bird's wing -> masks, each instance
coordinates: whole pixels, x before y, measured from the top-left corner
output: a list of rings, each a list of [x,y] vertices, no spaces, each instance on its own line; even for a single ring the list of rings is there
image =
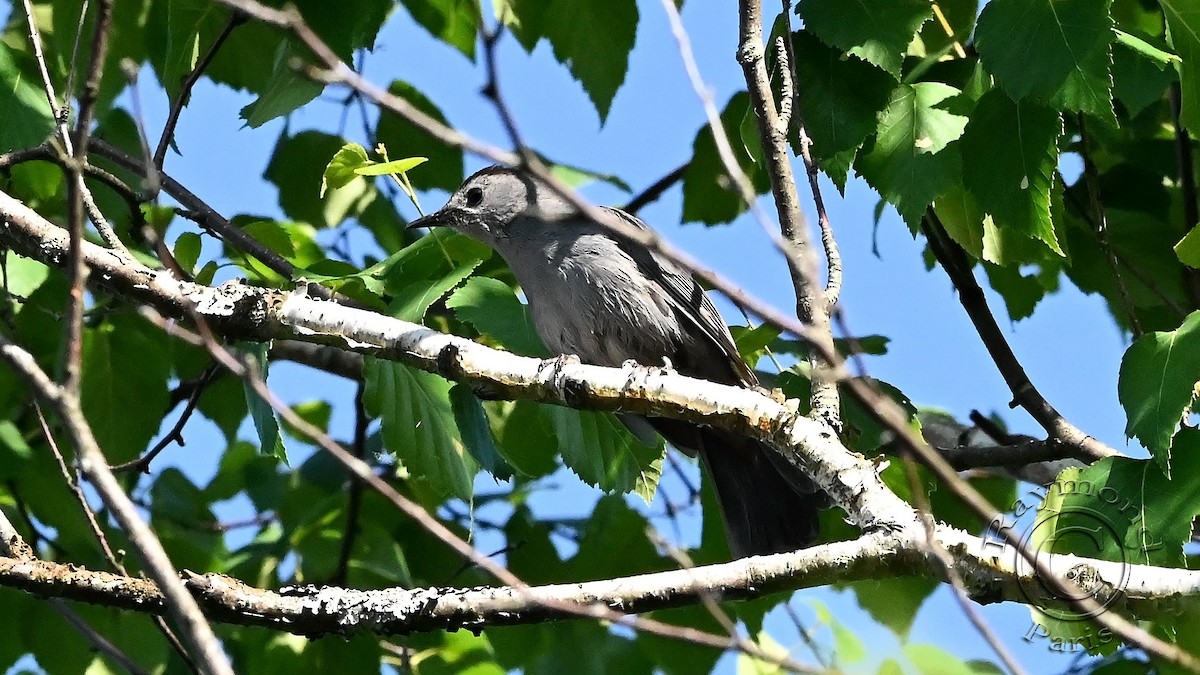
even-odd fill
[[[666,292],[670,303],[678,314],[697,328],[703,336],[725,355],[737,376],[745,386],[755,386],[759,382],[752,370],[743,360],[725,323],[713,303],[693,277],[680,271],[670,262],[631,242],[616,237],[619,247],[637,263],[650,278],[655,280]],[[603,207],[604,211],[614,215],[623,222],[639,229],[648,230],[648,226],[637,217],[615,208]]]

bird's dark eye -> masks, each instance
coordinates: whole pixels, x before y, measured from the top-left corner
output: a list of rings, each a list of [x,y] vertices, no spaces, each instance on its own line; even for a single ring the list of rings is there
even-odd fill
[[[483,193],[481,189],[477,187],[473,187],[466,192],[465,201],[466,206],[471,207],[478,206],[481,202],[483,197]]]

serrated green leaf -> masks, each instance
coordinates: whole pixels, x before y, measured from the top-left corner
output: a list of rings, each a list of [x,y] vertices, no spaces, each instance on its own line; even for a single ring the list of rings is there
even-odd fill
[[[1057,240],[1051,217],[1051,192],[1058,159],[1057,140],[1062,131],[1062,123],[1057,112],[1031,102],[1014,103],[1003,91],[995,90],[984,95],[972,113],[961,139],[963,183],[983,211],[991,216],[997,228],[1009,228],[1042,242],[1061,256],[1063,251]]]
[[[1161,100],[1169,85],[1177,79],[1176,71],[1155,60],[1148,58],[1122,42],[1113,51],[1113,68],[1114,96],[1123,103],[1130,117],[1134,117],[1157,100]]]
[[[525,306],[521,304],[511,287],[501,281],[487,277],[471,277],[447,299],[446,305],[455,311],[456,316],[482,334],[490,336],[506,349],[520,355],[540,357],[548,356],[549,352],[542,344],[533,328]]]
[[[908,635],[917,613],[939,584],[935,580],[913,577],[902,577],[893,579],[871,580],[855,582],[850,585],[859,605],[871,615],[873,619],[886,626],[902,639]]]
[[[650,503],[660,478],[664,447],[660,441],[655,447],[647,446],[631,434],[610,414],[552,406],[546,411],[552,421],[564,463],[585,482],[609,493],[634,492]]]
[[[780,330],[768,324],[763,324],[752,329],[746,327],[734,326],[730,327],[738,351],[744,360],[753,367],[757,364],[759,360],[767,354],[768,348],[780,335]]]
[[[1193,135],[1200,134],[1200,6],[1189,0],[1159,0],[1168,26],[1168,33],[1171,44],[1181,59],[1176,65],[1180,80],[1181,104],[1181,122]]]
[[[855,164],[862,177],[896,208],[911,228],[915,227],[928,205],[947,191],[958,181],[960,163],[957,148],[949,145],[961,136],[968,119],[941,109],[940,104],[960,92],[952,87],[937,82],[921,82],[916,84],[899,85],[892,93],[888,105],[880,115],[875,142],[860,155]]]
[[[364,403],[368,412],[381,420],[385,448],[396,456],[413,476],[424,480],[441,496],[458,498],[469,501],[473,493],[472,482],[478,466],[463,443],[450,402],[450,383],[443,378],[396,363],[367,357],[364,366],[366,381]]]
[[[542,18],[544,35],[552,45],[555,58],[569,69],[573,77],[583,86],[603,122],[606,118],[617,91],[625,80],[629,54],[633,48],[639,16],[635,0],[558,0],[545,6]]]
[[[1172,474],[1172,440],[1195,395],[1195,387],[1200,378],[1200,312],[1192,312],[1176,331],[1148,333],[1134,341],[1122,359],[1118,384],[1119,399],[1127,414],[1126,435],[1141,440],[1169,478]]]
[[[249,128],[257,128],[270,121],[288,114],[316,98],[324,90],[324,85],[315,81],[293,67],[293,59],[302,58],[303,51],[289,39],[281,43],[277,48],[274,59],[274,71],[269,85],[256,100],[242,108],[239,114]]]
[[[430,34],[456,49],[470,59],[474,60],[479,18],[478,4],[472,0],[402,0],[402,3],[416,22],[426,29]]]
[[[323,174],[319,194],[322,198],[328,190],[336,190],[345,186],[359,176],[358,170],[367,165],[372,163],[363,147],[356,143],[347,143],[338,149],[327,165]]]
[[[1159,65],[1159,69],[1163,69],[1168,65],[1182,62],[1179,56],[1155,46],[1146,40],[1119,29],[1113,29],[1117,42],[1150,61]]]
[[[930,4],[922,0],[895,0],[873,3],[847,3],[840,0],[800,0],[795,11],[803,18],[805,27],[827,43],[882,69],[899,80],[904,53],[920,27],[933,16]]]
[[[513,469],[505,460],[498,449],[494,440],[487,415],[479,400],[468,386],[459,383],[452,386],[450,390],[450,400],[453,413],[462,439],[467,449],[481,467],[500,481],[508,480],[513,477]]]
[[[271,456],[284,463],[288,463],[286,450],[275,411],[248,383],[243,382],[243,389],[247,407],[258,437],[260,454]],[[239,349],[250,357],[257,364],[258,376],[265,382],[268,375],[268,347],[266,343],[246,343],[239,344]]]
[[[1128,564],[1180,567],[1185,563],[1183,548],[1190,539],[1193,519],[1200,510],[1200,485],[1194,479],[1200,466],[1200,431],[1189,428],[1179,434],[1175,478],[1169,479],[1155,462],[1121,457],[1105,458],[1088,467],[1066,469],[1049,487],[1030,537],[1040,553],[1070,553]]]
[[[359,167],[354,169],[355,174],[363,176],[373,176],[397,174],[402,174],[429,160],[425,157],[410,157],[403,159],[380,163],[373,163],[369,165]]]
[[[878,115],[886,106],[895,81],[883,71],[857,59],[847,59],[838,51],[826,45],[807,31],[797,31],[793,36],[797,85],[804,94],[799,101],[805,127],[812,141],[812,156],[837,185],[844,187],[853,157],[866,138],[875,130]],[[793,145],[798,141],[794,134]]]
[[[988,2],[979,16],[975,40],[983,66],[994,75],[1001,87],[1017,100],[1032,96],[1057,109],[1087,113],[1108,121],[1115,121],[1111,100],[1112,90],[1110,47],[1114,39],[1113,24],[1109,14],[1111,0],[993,0]]]

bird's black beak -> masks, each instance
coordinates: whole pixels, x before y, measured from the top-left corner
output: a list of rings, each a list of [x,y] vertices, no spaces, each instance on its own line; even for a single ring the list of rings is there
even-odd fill
[[[411,230],[421,228],[430,228],[442,226],[446,225],[444,212],[440,210],[409,222],[404,229]]]

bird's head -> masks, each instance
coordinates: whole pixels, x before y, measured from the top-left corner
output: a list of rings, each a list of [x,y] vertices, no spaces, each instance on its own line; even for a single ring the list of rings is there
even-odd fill
[[[408,228],[445,226],[493,246],[500,244],[512,234],[512,228],[522,222],[546,222],[560,218],[571,210],[549,187],[537,181],[531,176],[516,169],[495,166],[484,169],[467,178],[440,210],[408,223]],[[531,219],[518,218],[524,215],[535,217]]]

